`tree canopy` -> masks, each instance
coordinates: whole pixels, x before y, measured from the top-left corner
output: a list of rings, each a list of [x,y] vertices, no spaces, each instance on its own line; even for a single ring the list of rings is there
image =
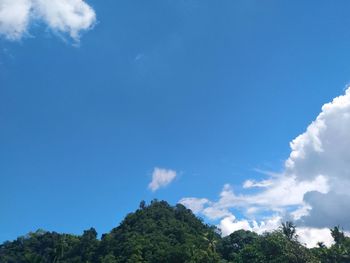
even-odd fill
[[[280,263],[285,262],[297,263],[302,262],[350,262],[350,238],[345,236],[339,226],[330,230],[335,242],[329,249],[320,242],[317,248],[309,249],[302,245],[296,236],[295,225],[291,222],[284,222],[280,228],[272,232],[261,235],[246,230],[239,230],[225,237],[221,237],[220,230],[205,223],[188,209],[182,205],[171,206],[167,202],[154,200],[148,205],[142,201],[138,210],[127,215],[121,224],[99,239],[96,231],[93,227],[85,231],[80,235],[63,234],[39,230],[18,238],[11,242],[6,242],[0,245],[0,263],[125,263],[208,263],[214,263],[245,262],[249,263],[260,262]]]

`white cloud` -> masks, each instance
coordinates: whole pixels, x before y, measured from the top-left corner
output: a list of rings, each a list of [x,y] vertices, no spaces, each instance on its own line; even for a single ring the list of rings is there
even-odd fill
[[[88,30],[94,25],[96,18],[94,10],[82,0],[0,0],[0,34],[10,40],[17,40],[22,38],[27,33],[29,25],[33,21],[43,21],[52,30],[56,32],[65,33],[69,34],[74,40],[78,41],[81,31]]]
[[[313,247],[317,246],[318,241],[319,242],[323,242],[326,246],[329,246],[333,244],[333,239],[331,235],[330,229],[326,228],[319,228],[299,227],[301,228],[297,228],[297,234],[299,237],[299,241],[303,244],[310,248]]]
[[[222,218],[226,216],[230,216],[232,214],[226,209],[222,209],[214,206],[210,206],[203,209],[202,214],[206,216],[208,218],[212,220],[214,220]]]
[[[221,219],[219,226],[225,234],[241,228],[259,232],[277,227],[281,220],[294,220],[299,226],[300,240],[310,246],[315,245],[318,240],[330,245],[331,237],[328,229],[336,225],[340,225],[346,230],[350,230],[350,216],[348,212],[350,208],[350,165],[350,87],[345,94],[324,105],[321,112],[313,122],[307,127],[306,131],[291,142],[291,153],[285,164],[284,171],[278,175],[271,173],[267,179],[260,181],[250,180],[244,181],[243,189],[258,188],[254,194],[236,194],[228,184],[224,186],[217,201],[207,200],[197,212],[211,219]],[[237,220],[232,211],[239,211],[248,219]],[[192,204],[196,202],[195,198],[191,198]]]
[[[247,213],[251,214],[255,211],[281,211],[288,206],[300,206],[300,210],[305,204],[303,199],[306,192],[317,191],[323,193],[328,193],[328,186],[326,178],[322,176],[319,176],[310,181],[304,181],[298,182],[295,177],[290,177],[282,176],[272,181],[270,186],[265,188],[266,190],[253,195],[235,194],[231,186],[227,184],[223,188],[220,194],[220,199],[216,202],[207,201],[201,203],[201,210],[196,210],[211,219],[216,219],[224,217],[227,213],[228,209],[235,208],[239,208],[244,209]],[[185,205],[194,204],[198,203],[202,200],[206,200],[208,199],[185,198],[179,201]]]
[[[276,229],[280,226],[282,221],[282,217],[278,215],[274,215],[268,218],[263,221],[260,221],[244,219],[239,220],[232,214],[230,215],[225,217],[221,220],[220,221],[218,226],[221,230],[223,235],[225,236],[230,234],[233,232],[241,229],[246,230],[253,231],[259,234],[263,234],[263,233],[272,231]]]
[[[209,202],[209,200],[204,198],[200,199],[201,198],[184,198],[179,202],[184,205],[193,211],[193,213],[198,213],[204,210],[204,205],[208,204]]]
[[[252,228],[250,224],[247,220],[236,220],[236,217],[233,215],[231,215],[226,217],[220,221],[219,228],[221,229],[223,237],[224,236],[226,236],[236,231],[241,229],[246,230],[252,231]]]
[[[295,175],[298,180],[303,180],[316,177],[320,175],[324,176],[327,180],[329,189],[326,193],[321,191],[310,191],[306,192],[303,198],[304,202],[311,207],[308,214],[301,218],[301,222],[309,226],[326,227],[331,227],[339,224],[346,229],[350,230],[350,216],[347,212],[350,208],[350,193],[348,190],[350,185],[350,89],[349,87],[344,95],[337,97],[331,102],[326,104],[322,107],[322,111],[311,125],[307,128],[306,132],[296,138],[291,144],[292,151],[286,163],[286,173],[290,175]]]
[[[251,180],[246,180],[243,185],[243,188],[247,188],[245,189],[252,188],[265,188],[270,186],[274,183],[270,180],[265,180],[258,182],[254,180],[249,179]]]
[[[253,231],[259,234],[272,231],[276,229],[280,226],[282,221],[282,217],[278,215],[274,215],[264,220],[259,222],[255,221],[252,222],[253,226],[252,231]]]
[[[148,187],[153,191],[155,191],[162,187],[164,187],[171,183],[175,178],[177,174],[176,171],[159,168],[155,167],[152,176],[152,180]]]
[[[19,39],[23,35],[27,28],[29,21],[30,11],[33,3],[29,0],[0,0],[0,34],[5,36],[10,39]]]
[[[280,227],[282,221],[282,217],[278,216],[273,216],[265,221],[258,222],[256,221],[250,221],[245,219],[237,220],[234,215],[231,215],[226,217],[221,220],[218,226],[221,230],[224,237],[236,231],[241,229],[255,232],[261,234],[275,230]],[[334,244],[333,239],[329,228],[320,228],[302,227],[298,227],[297,230],[298,240],[303,244],[310,248],[317,246],[317,242],[323,242],[327,246]]]

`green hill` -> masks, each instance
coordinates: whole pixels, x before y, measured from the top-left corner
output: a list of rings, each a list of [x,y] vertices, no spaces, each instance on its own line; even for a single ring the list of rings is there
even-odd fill
[[[122,263],[126,262],[135,263],[187,263],[262,262],[350,262],[350,240],[337,228],[332,229],[332,234],[336,242],[330,249],[320,244],[319,248],[307,249],[298,242],[295,233],[295,227],[292,223],[285,224],[278,230],[260,236],[249,231],[240,230],[233,233],[229,236],[222,238],[217,229],[204,223],[189,210],[182,205],[170,206],[167,202],[154,200],[148,206],[144,202],[140,202],[140,208],[133,213],[128,214],[118,227],[112,229],[110,233],[103,234],[101,239],[97,239],[97,232],[92,227],[79,236],[39,230],[19,238],[12,242],[6,242],[0,246],[0,263],[7,263],[106,263]]]

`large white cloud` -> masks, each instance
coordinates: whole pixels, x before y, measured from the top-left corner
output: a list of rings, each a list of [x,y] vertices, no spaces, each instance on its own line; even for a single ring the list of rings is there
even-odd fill
[[[331,102],[324,105],[321,112],[313,122],[307,127],[306,131],[291,142],[291,153],[285,164],[284,170],[281,174],[272,176],[260,182],[248,179],[243,185],[243,189],[256,188],[257,192],[253,194],[236,194],[229,185],[225,185],[218,201],[212,201],[205,199],[184,198],[179,201],[191,208],[199,200],[206,200],[197,212],[211,219],[221,218],[219,225],[224,234],[242,228],[258,232],[276,228],[282,220],[294,220],[300,227],[299,233],[301,241],[310,246],[315,245],[318,240],[330,245],[331,237],[328,228],[338,225],[342,226],[346,230],[350,230],[350,193],[349,189],[350,185],[350,90],[349,87],[344,95],[337,97]],[[233,214],[236,210],[244,215],[243,219],[238,220]],[[211,211],[209,217],[206,211]]]
[[[94,24],[96,20],[96,16],[94,10],[82,0],[0,0],[0,35],[11,40],[16,40],[20,39],[27,33],[30,23],[36,20],[44,22],[51,30],[57,32],[69,34],[74,40],[79,40],[80,32],[91,28]]]
[[[292,151],[289,158],[286,162],[286,173],[297,176],[298,180],[312,178],[321,175],[328,179],[329,190],[326,194],[315,191],[308,191],[304,196],[304,202],[308,204],[311,208],[308,214],[301,218],[301,222],[309,226],[327,227],[331,227],[338,224],[350,231],[350,215],[348,212],[350,209],[350,191],[348,190],[350,186],[350,88],[347,88],[345,95],[336,98],[330,103],[325,104],[322,108],[322,111],[313,123],[308,127],[306,132],[295,139],[291,144]]]
[[[29,0],[0,0],[0,34],[5,36],[10,39],[19,39],[23,35],[26,30],[28,26],[29,21],[30,11],[32,7],[32,2]]]

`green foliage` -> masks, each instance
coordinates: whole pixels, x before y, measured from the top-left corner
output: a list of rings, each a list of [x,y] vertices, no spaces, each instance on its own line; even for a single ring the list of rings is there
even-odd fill
[[[218,247],[218,251],[222,256],[225,259],[229,261],[237,261],[239,256],[240,251],[245,247],[252,244],[257,240],[259,236],[255,233],[250,231],[240,230],[238,230],[228,236],[221,239],[219,244]]]
[[[174,207],[163,201],[153,201],[148,207],[141,203],[140,209],[126,217],[119,227],[115,228],[108,234],[103,236],[101,243],[101,247],[102,251],[108,251],[112,252],[118,262],[153,262],[157,263],[166,262],[173,263],[184,262],[199,262],[218,261],[219,256],[216,252],[216,244],[220,237],[216,234],[214,229],[202,223],[202,221],[195,217],[191,211],[179,204]]]
[[[338,226],[330,230],[335,242],[329,249],[320,242],[318,248],[308,249],[298,242],[295,225],[290,222],[283,223],[279,230],[261,235],[249,231],[239,230],[226,237],[221,237],[216,227],[206,225],[189,210],[182,205],[170,206],[167,202],[154,200],[147,206],[145,202],[141,202],[138,210],[127,215],[120,225],[98,239],[96,230],[92,228],[83,232],[81,236],[62,234],[40,230],[18,238],[14,241],[3,243],[0,247],[0,263],[7,263],[234,263],[259,263],[263,262],[278,263],[300,263],[304,262],[337,263],[350,263],[350,238],[346,237]]]
[[[330,230],[333,238],[334,240],[334,244],[329,248],[325,247],[321,242],[317,248],[312,249],[312,251],[317,258],[319,258],[321,263],[349,263],[350,261],[350,238],[345,236],[344,232],[340,230],[339,226],[334,228]]]
[[[19,238],[12,242],[6,242],[0,246],[0,262],[9,263],[37,263],[35,262],[42,263],[75,262],[81,262],[85,258],[90,258],[80,249],[83,244],[82,237],[71,235],[46,232],[38,229],[38,231]],[[85,251],[88,251],[86,252],[90,253],[90,249]]]
[[[289,221],[285,222],[283,222],[280,228],[285,237],[289,240],[296,240],[297,238],[296,231],[296,227],[294,223]]]

